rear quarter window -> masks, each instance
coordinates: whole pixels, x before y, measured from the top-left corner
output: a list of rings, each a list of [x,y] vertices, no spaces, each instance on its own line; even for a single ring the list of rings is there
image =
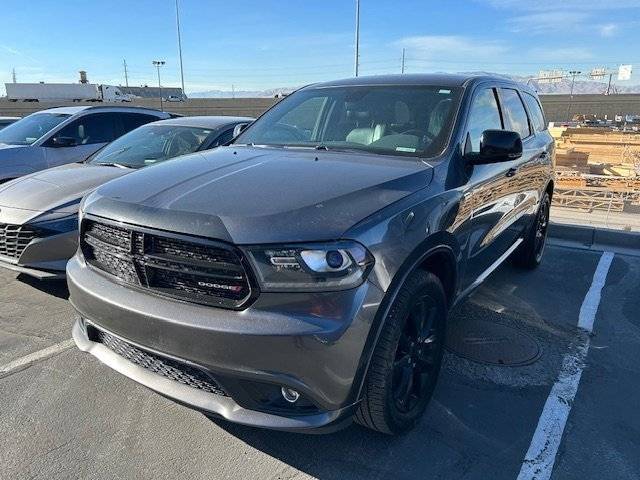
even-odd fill
[[[523,96],[529,110],[534,130],[540,132],[546,130],[546,121],[542,109],[538,100],[532,95],[525,92]]]

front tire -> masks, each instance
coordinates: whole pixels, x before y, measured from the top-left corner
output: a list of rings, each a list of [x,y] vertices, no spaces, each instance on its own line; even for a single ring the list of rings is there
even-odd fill
[[[401,288],[388,313],[379,339],[374,351],[363,390],[363,397],[355,416],[356,422],[368,428],[387,434],[398,434],[410,430],[421,417],[434,391],[442,361],[447,309],[446,297],[440,280],[430,272],[416,271],[409,276]]]
[[[545,192],[541,200],[539,208],[533,223],[529,229],[522,243],[514,254],[513,259],[514,263],[521,268],[530,269],[534,269],[539,266],[542,260],[546,244],[547,235],[550,211],[550,198],[548,192]]]

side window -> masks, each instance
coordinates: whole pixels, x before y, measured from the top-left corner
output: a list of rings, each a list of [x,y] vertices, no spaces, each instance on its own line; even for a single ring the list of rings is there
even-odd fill
[[[535,131],[540,132],[546,130],[546,121],[540,105],[538,100],[532,95],[525,92],[523,96],[529,110],[531,117],[533,126]]]
[[[277,123],[289,128],[294,127],[298,135],[305,137],[305,139],[310,139],[319,120],[319,116],[325,111],[323,107],[326,101],[326,97],[314,97],[305,101],[285,114]]]
[[[57,137],[69,137],[75,140],[77,145],[85,145],[111,142],[115,137],[115,122],[118,114],[108,113],[97,113],[83,116],[69,124],[55,135]]]
[[[159,118],[152,115],[143,114],[135,113],[119,113],[123,128],[123,133],[126,133],[148,123],[159,120]]]
[[[223,145],[228,142],[233,138],[233,133],[234,129],[233,127],[231,128],[226,130],[217,137],[212,144],[208,147],[206,148],[213,148],[218,146]]]
[[[480,144],[482,133],[486,130],[499,130],[503,129],[499,108],[494,89],[487,88],[482,90],[473,98],[468,120],[468,142],[465,148],[465,153],[480,151]]]
[[[502,106],[505,117],[507,129],[518,132],[523,140],[524,139],[532,134],[531,132],[526,111],[523,103],[517,91],[513,89],[503,88],[501,90]]]

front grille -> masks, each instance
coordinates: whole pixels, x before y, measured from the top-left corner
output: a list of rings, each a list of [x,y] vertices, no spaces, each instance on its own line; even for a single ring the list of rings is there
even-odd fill
[[[251,294],[251,282],[243,265],[241,253],[231,246],[218,242],[179,238],[160,232],[150,231],[140,228],[111,225],[85,218],[82,225],[81,247],[86,260],[90,265],[115,277],[125,283],[148,289],[159,294],[192,302],[229,308],[238,308],[247,302]]]
[[[3,224],[0,223],[0,256],[3,256],[15,259],[20,257],[27,246],[37,235],[34,230],[26,226],[21,225]]]
[[[222,396],[228,396],[221,386],[210,375],[200,368],[146,351],[102,330],[89,326],[91,332],[90,339],[102,344],[125,359],[158,375],[196,389]]]

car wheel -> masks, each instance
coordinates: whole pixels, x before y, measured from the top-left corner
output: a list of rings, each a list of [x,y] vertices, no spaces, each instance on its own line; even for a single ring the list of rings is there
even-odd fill
[[[529,229],[522,243],[516,251],[513,258],[514,263],[521,268],[534,269],[541,263],[546,245],[550,211],[550,198],[546,191],[540,203],[539,209],[535,218],[534,222]]]
[[[356,422],[371,429],[388,434],[397,434],[410,430],[423,413],[433,393],[441,366],[445,333],[447,306],[444,290],[438,278],[430,272],[417,271],[410,275],[400,290],[385,319],[383,329],[374,351],[363,389],[363,397],[355,416]]]

